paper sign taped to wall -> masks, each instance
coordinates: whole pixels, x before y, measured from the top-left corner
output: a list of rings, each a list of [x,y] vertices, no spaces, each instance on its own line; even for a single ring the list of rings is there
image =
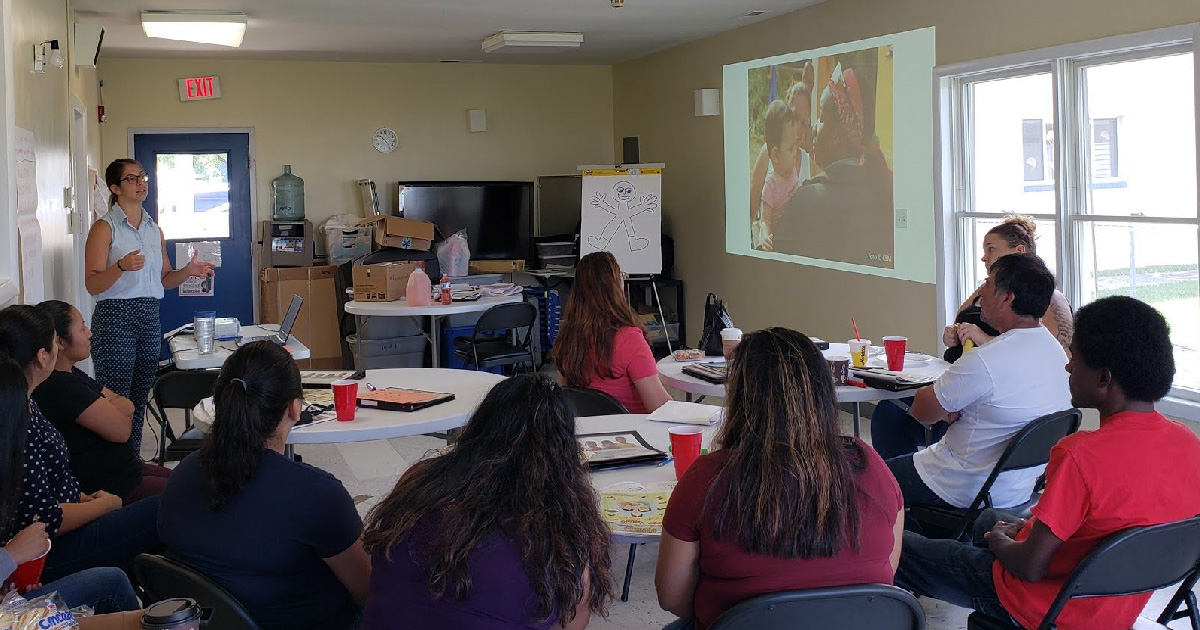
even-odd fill
[[[190,277],[184,283],[179,286],[178,294],[183,297],[205,297],[214,296],[215,276],[207,276],[202,278],[196,277]]]
[[[43,269],[41,232],[40,225],[36,216],[23,216],[18,218],[17,226],[18,230],[22,302],[26,304],[35,304],[44,300],[45,287]]]
[[[181,268],[189,262],[194,253],[199,262],[211,263],[216,267],[221,267],[221,241],[194,241],[192,242],[176,242],[175,268]]]
[[[36,169],[36,140],[33,132],[19,127],[15,130],[14,160],[15,166],[17,202],[17,215],[18,219],[25,217],[35,217],[38,206],[38,195]]]

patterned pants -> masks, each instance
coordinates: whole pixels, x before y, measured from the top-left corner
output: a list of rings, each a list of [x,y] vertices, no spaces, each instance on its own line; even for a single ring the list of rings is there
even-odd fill
[[[143,426],[148,398],[156,377],[162,340],[159,316],[159,300],[152,298],[105,299],[97,303],[93,314],[91,348],[97,381],[114,392],[130,399],[135,406],[130,442],[135,453],[140,453]]]

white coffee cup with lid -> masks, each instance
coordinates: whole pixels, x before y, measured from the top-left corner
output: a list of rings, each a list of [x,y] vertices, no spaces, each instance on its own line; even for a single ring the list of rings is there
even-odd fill
[[[720,332],[722,343],[723,354],[726,361],[731,360],[733,351],[740,342],[743,334],[741,329],[733,327],[729,327],[721,330]]]

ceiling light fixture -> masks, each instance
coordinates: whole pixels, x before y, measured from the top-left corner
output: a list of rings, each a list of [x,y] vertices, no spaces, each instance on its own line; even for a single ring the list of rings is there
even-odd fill
[[[574,32],[537,32],[501,31],[490,36],[483,40],[481,49],[485,52],[495,52],[507,48],[578,48],[582,43],[584,38],[582,33]]]
[[[247,14],[240,12],[179,11],[141,11],[141,22],[144,33],[149,37],[236,47],[241,45],[247,24]]]

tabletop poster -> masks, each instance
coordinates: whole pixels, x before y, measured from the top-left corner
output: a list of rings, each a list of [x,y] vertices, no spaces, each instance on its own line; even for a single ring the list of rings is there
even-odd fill
[[[657,535],[661,533],[663,518],[671,493],[670,491],[658,491],[656,492],[615,492],[602,494],[601,500],[602,514],[611,531],[615,534],[635,534]]]
[[[577,439],[591,468],[601,468],[646,462],[661,461],[667,458],[667,454],[649,445],[637,431],[625,431],[621,432],[599,433],[578,435]]]

